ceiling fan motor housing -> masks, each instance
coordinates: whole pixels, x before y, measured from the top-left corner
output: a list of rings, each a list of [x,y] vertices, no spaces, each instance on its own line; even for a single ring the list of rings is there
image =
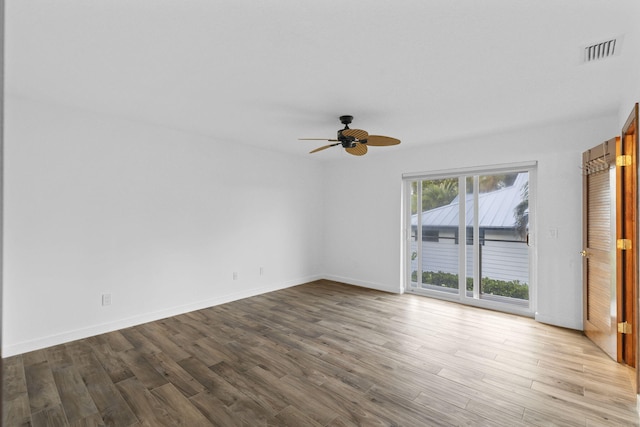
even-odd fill
[[[355,147],[356,143],[356,137],[352,136],[343,135],[342,130],[338,130],[337,133],[337,138],[341,143],[344,148],[351,148]]]

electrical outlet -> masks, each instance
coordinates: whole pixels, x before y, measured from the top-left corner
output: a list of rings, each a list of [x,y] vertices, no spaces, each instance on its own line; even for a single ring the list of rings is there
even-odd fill
[[[261,266],[259,270],[260,277],[261,276],[265,275],[264,274],[264,267]]]
[[[233,272],[233,280],[238,280],[238,272]]]
[[[111,305],[112,300],[111,298],[111,294],[103,294],[102,297],[102,306],[107,306]]]

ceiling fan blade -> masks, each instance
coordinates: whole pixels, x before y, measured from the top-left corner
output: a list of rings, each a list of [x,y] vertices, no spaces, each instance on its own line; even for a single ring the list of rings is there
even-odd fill
[[[388,146],[400,144],[400,140],[395,138],[384,136],[374,135],[370,135],[366,140],[366,144],[370,146]]]
[[[358,140],[366,139],[368,136],[368,132],[360,129],[346,129],[342,130],[342,135],[347,136],[355,137]]]
[[[338,143],[326,145],[315,149],[309,152],[311,153],[309,154],[324,150],[325,149],[329,148],[333,146],[339,145],[340,144],[338,141]]]
[[[319,138],[298,138],[298,140],[314,140],[323,141],[336,142],[339,140],[335,139]]]
[[[367,153],[368,150],[366,145],[361,144],[357,144],[353,147],[349,147],[345,148],[346,151],[351,154],[357,156],[361,156]]]

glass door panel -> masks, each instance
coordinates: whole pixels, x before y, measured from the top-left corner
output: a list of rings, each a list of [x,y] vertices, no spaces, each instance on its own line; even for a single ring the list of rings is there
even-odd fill
[[[478,191],[476,210],[478,219],[476,227],[478,234],[477,251],[479,287],[479,297],[483,299],[528,307],[529,293],[529,248],[528,244],[529,222],[528,196],[529,192],[529,172],[518,172],[520,173],[478,176],[477,192]]]
[[[421,289],[458,294],[458,247],[458,178],[445,179],[425,180],[412,182],[411,203],[411,278],[412,286]]]

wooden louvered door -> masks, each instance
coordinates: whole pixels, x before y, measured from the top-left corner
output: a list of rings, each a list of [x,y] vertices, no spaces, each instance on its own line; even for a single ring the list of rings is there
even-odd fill
[[[637,350],[638,336],[638,232],[637,224],[638,200],[638,175],[637,162],[638,140],[638,105],[637,103],[622,131],[622,136],[610,140],[583,153],[583,236],[584,324],[585,334],[615,360],[634,369],[633,380],[636,390],[638,382],[638,354]]]
[[[617,339],[617,324],[615,234],[615,173],[616,139],[612,139],[583,153],[583,276],[584,286],[583,309],[585,334],[614,360],[618,360]]]
[[[637,222],[638,190],[637,183],[638,179],[637,158],[638,136],[638,104],[636,104],[622,130],[622,137],[618,144],[618,159],[617,164],[622,165],[617,168],[617,237],[619,241],[617,253],[618,307],[618,323],[623,322],[626,326],[625,333],[618,333],[618,360],[634,368],[638,366],[637,357],[638,327],[637,315],[638,299],[638,284],[637,275],[638,265]],[[637,377],[633,376],[635,384],[637,389]]]

